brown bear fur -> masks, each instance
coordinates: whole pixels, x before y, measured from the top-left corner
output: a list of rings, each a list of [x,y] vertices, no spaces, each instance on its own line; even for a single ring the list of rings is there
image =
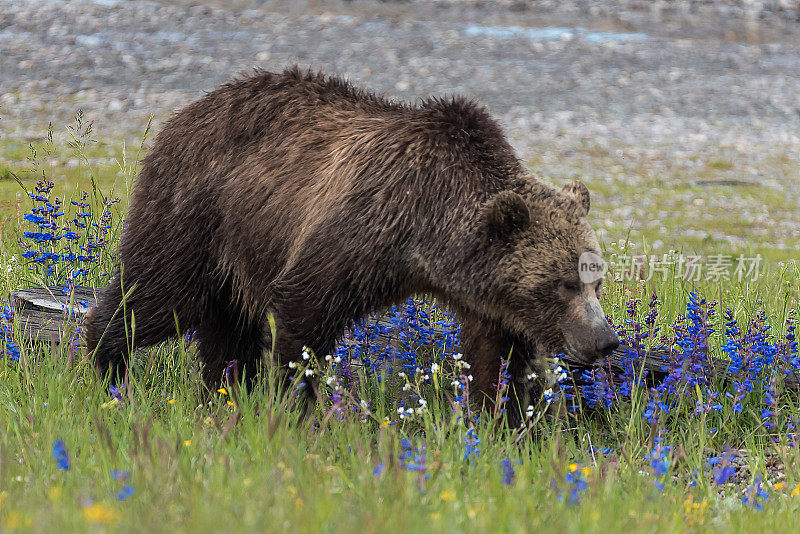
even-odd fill
[[[543,352],[564,352],[564,321],[582,311],[559,285],[576,277],[578,257],[585,250],[600,252],[586,217],[589,194],[581,183],[558,190],[532,177],[518,159],[497,123],[477,104],[464,98],[429,99],[414,107],[355,88],[341,79],[292,69],[280,74],[262,72],[228,83],[178,112],[164,127],[145,159],[134,188],[124,234],[119,246],[117,273],[86,321],[87,341],[100,373],[121,371],[132,348],[155,344],[184,331],[196,331],[206,384],[218,384],[227,361],[236,359],[251,379],[264,355],[267,313],[274,313],[278,323],[276,345],[281,365],[298,359],[305,344],[320,354],[329,353],[352,321],[418,293],[430,293],[449,303],[462,319],[464,352],[474,378],[473,392],[492,393],[501,360],[515,346],[512,371],[518,375],[523,364]],[[132,341],[126,335],[125,322],[135,325]]]

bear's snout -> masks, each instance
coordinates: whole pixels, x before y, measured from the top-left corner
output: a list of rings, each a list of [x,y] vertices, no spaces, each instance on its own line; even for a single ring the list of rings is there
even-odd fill
[[[616,334],[612,331],[607,334],[596,340],[596,350],[603,358],[609,355],[620,346],[619,340]]]

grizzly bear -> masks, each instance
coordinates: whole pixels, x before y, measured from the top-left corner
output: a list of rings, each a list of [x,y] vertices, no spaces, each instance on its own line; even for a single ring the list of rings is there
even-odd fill
[[[276,354],[281,366],[299,358],[304,346],[327,355],[352,322],[415,294],[430,293],[450,305],[463,322],[462,347],[474,378],[471,389],[492,396],[502,357],[511,356],[511,373],[519,383],[524,368],[543,355],[567,352],[588,364],[610,353],[619,343],[598,302],[599,281],[582,282],[578,270],[579,257],[586,251],[601,254],[588,220],[589,192],[581,182],[571,182],[559,190],[531,176],[508,143],[501,128],[483,107],[463,97],[431,98],[418,105],[405,104],[355,87],[342,79],[292,68],[280,74],[260,71],[226,84],[176,113],[158,135],[135,183],[113,278],[86,319],[87,344],[99,374],[122,372],[133,348],[153,345],[186,331],[196,331],[205,384],[213,387],[222,379],[226,363],[235,359],[250,379],[258,372],[269,338],[266,320],[271,312],[277,321]]]

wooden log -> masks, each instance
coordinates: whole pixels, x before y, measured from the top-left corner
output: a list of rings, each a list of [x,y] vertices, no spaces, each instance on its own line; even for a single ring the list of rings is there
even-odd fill
[[[50,343],[61,339],[65,334],[72,335],[87,311],[97,303],[97,289],[77,286],[71,292],[60,286],[52,287],[35,287],[12,292],[11,300],[15,315],[24,335],[34,340]],[[647,371],[651,382],[658,382],[666,376],[671,354],[669,350],[657,349],[640,355],[634,362],[637,371],[642,368]],[[708,357],[707,378],[712,379],[719,377],[730,380],[737,379],[729,370],[729,360],[712,357]],[[622,371],[630,360],[628,354],[633,348],[623,345],[611,354],[603,367],[618,373]],[[393,326],[386,316],[373,316],[367,320],[377,325],[390,332]],[[800,390],[800,382],[797,375],[789,375],[783,378],[785,387],[795,390]],[[567,356],[563,360],[573,371],[591,368],[584,365]],[[389,334],[380,334],[377,339],[385,346],[394,341]],[[437,332],[434,325],[434,336],[445,336],[441,331]],[[453,350],[458,353],[458,345]]]

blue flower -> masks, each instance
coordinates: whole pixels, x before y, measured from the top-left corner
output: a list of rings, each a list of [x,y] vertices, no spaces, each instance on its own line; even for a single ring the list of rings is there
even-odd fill
[[[56,462],[58,468],[67,472],[70,468],[70,458],[66,450],[65,443],[59,439],[54,441],[52,447],[52,455]]]
[[[135,493],[134,488],[128,485],[123,485],[122,489],[117,493],[117,499],[121,501],[125,501],[126,500]]]
[[[502,471],[502,483],[506,485],[510,485],[514,483],[516,475],[513,465],[510,459],[504,459],[501,461]]]
[[[384,469],[384,462],[380,462],[375,465],[375,466],[373,470],[373,476],[378,477],[383,473]]]

